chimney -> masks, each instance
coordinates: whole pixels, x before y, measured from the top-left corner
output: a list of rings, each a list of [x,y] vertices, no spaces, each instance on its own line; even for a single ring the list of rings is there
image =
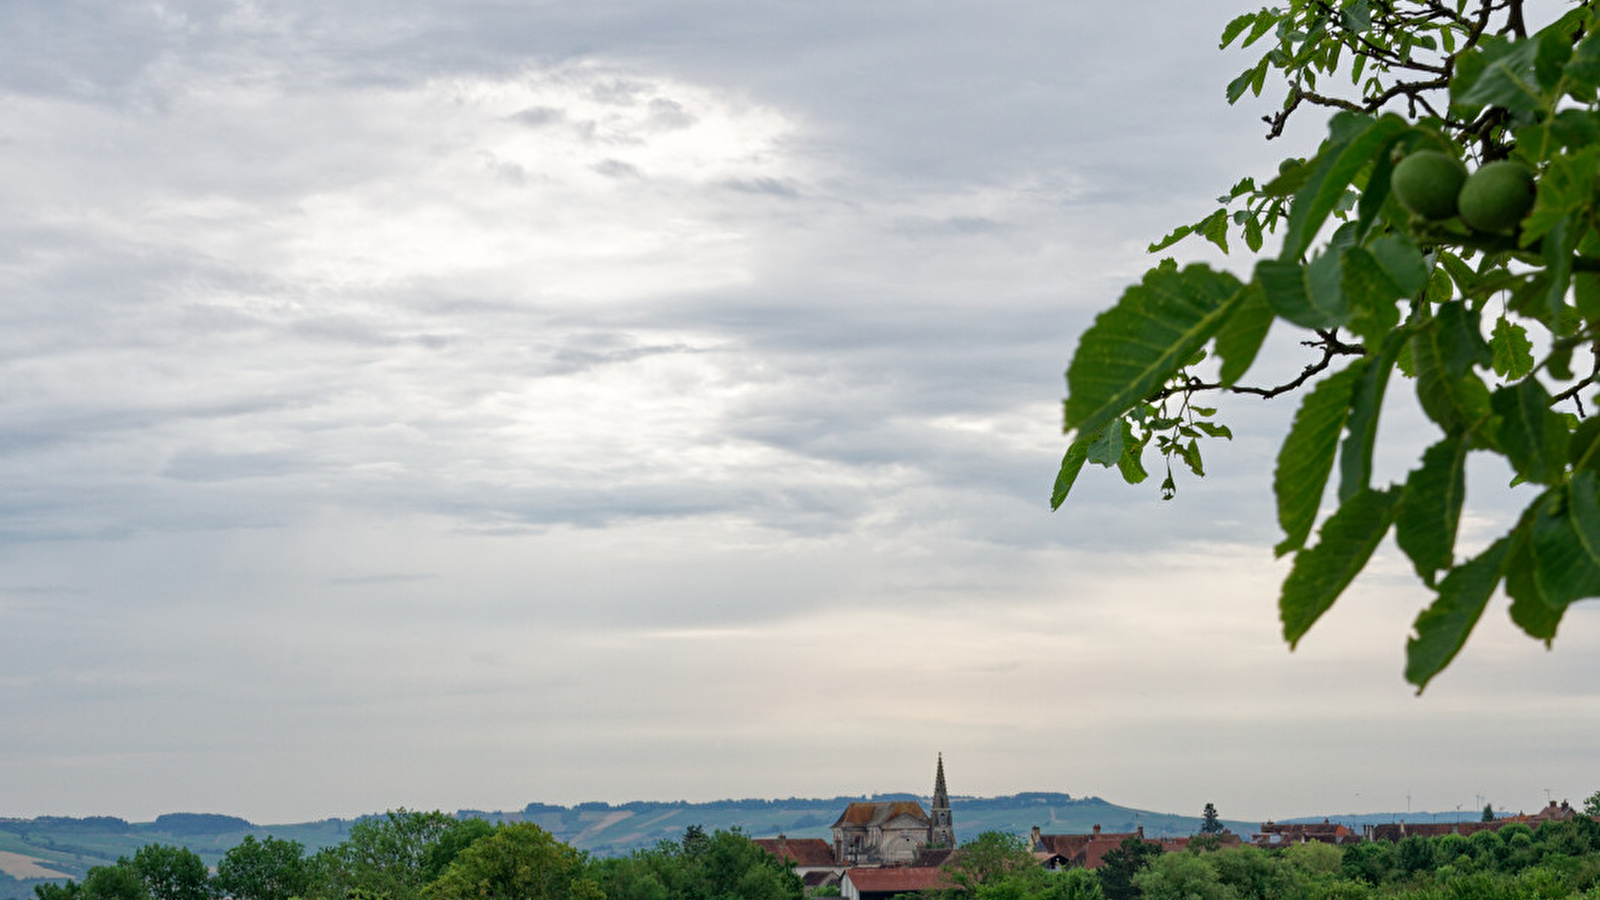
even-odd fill
[[[1144,839],[1144,829],[1141,823],[1137,828],[1137,834],[1140,839]]]
[[[1036,851],[1042,849],[1042,840],[1040,826],[1034,825],[1031,832],[1031,837],[1032,849]]]
[[[1097,836],[1101,833],[1101,827],[1098,823],[1093,826],[1093,834]]]

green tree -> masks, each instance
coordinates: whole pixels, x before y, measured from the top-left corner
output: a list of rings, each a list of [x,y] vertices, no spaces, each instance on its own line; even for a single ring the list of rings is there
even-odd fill
[[[1052,871],[1034,866],[988,880],[971,891],[952,892],[954,896],[979,900],[1105,900],[1098,879],[1093,872],[1080,868]]]
[[[441,876],[427,886],[423,896],[429,900],[605,900],[598,882],[588,875],[585,857],[578,851],[557,840],[536,825],[524,822],[500,826],[468,846],[450,863]]]
[[[210,900],[213,894],[208,868],[198,855],[187,848],[150,843],[138,849],[131,859],[119,859],[118,865],[131,869],[140,879],[153,900]]]
[[[1387,841],[1365,841],[1345,846],[1340,870],[1347,879],[1375,886],[1383,884],[1397,868],[1396,845]]]
[[[1199,833],[1204,834],[1219,834],[1224,831],[1224,827],[1219,817],[1217,810],[1212,802],[1207,802],[1204,807],[1202,815],[1202,820]]]
[[[1292,845],[1282,852],[1282,858],[1286,864],[1309,876],[1332,875],[1340,871],[1343,855],[1337,846],[1316,841],[1309,841]]]
[[[76,900],[151,900],[149,892],[140,876],[130,867],[119,864],[107,866],[96,866],[88,870],[76,895]]]
[[[1529,22],[1522,0],[1290,0],[1237,17],[1223,29],[1222,46],[1262,44],[1263,55],[1227,87],[1229,102],[1264,90],[1269,74],[1288,87],[1281,110],[1268,118],[1271,138],[1299,111],[1330,110],[1326,138],[1311,158],[1285,160],[1278,173],[1239,180],[1210,214],[1151,245],[1154,252],[1195,234],[1228,251],[1230,235],[1258,253],[1270,232],[1282,239],[1277,254],[1259,258],[1247,276],[1163,259],[1083,333],[1068,370],[1064,425],[1072,436],[1051,499],[1059,507],[1087,461],[1118,469],[1130,483],[1146,479],[1145,452],[1152,447],[1165,464],[1162,497],[1176,493],[1175,467],[1202,476],[1201,442],[1232,437],[1202,400],[1217,393],[1265,397],[1305,392],[1278,457],[1273,485],[1282,537],[1274,552],[1294,558],[1278,599],[1283,636],[1292,648],[1337,600],[1391,531],[1431,598],[1407,643],[1406,678],[1421,689],[1459,653],[1493,592],[1503,584],[1515,624],[1548,644],[1571,602],[1600,595],[1600,421],[1586,417],[1600,370],[1584,362],[1600,341],[1600,98],[1600,12],[1583,2],[1547,22]],[[1455,553],[1469,458],[1498,458],[1533,497],[1496,540],[1469,558]],[[1408,380],[1436,433],[1400,483],[1375,484],[1372,465],[1383,399],[1396,374]],[[1274,326],[1312,349],[1303,372],[1253,374],[1257,354]],[[1464,161],[1477,170],[1455,196],[1450,172]],[[1335,469],[1334,508],[1311,540]],[[1410,165],[1409,155],[1427,153],[1448,165]]]
[[[1496,869],[1508,850],[1500,832],[1485,829],[1475,832],[1467,838],[1469,850],[1478,869],[1492,871]]]
[[[1593,818],[1600,818],[1600,790],[1598,790],[1584,800],[1583,812],[1587,815]]]
[[[1304,877],[1300,870],[1291,866],[1279,855],[1271,855],[1258,847],[1242,846],[1220,850],[1203,858],[1216,873],[1220,882],[1230,888],[1241,900],[1275,900],[1280,897],[1293,896]]]
[[[74,881],[56,882],[46,882],[35,884],[33,888],[35,900],[77,900],[81,889],[80,883]]]
[[[1103,856],[1102,865],[1097,871],[1103,893],[1108,900],[1131,900],[1141,895],[1134,879],[1153,859],[1162,855],[1162,849],[1159,844],[1145,841],[1140,836],[1127,837],[1117,846]]]
[[[1074,868],[1049,874],[1044,890],[1029,900],[1103,900],[1104,896],[1099,879],[1089,870],[1078,868]]]
[[[269,836],[259,841],[249,834],[239,844],[227,851],[219,862],[214,882],[220,893],[235,900],[285,900],[305,894],[311,883],[311,874],[302,844]]]
[[[1492,804],[1486,803],[1482,813],[1481,820],[1483,822],[1493,822],[1496,818]]]
[[[1233,888],[1221,882],[1216,871],[1201,857],[1185,852],[1161,855],[1131,879],[1145,900],[1237,900],[1238,895]]]
[[[352,825],[344,843],[320,851],[310,865],[314,882],[312,892],[321,897],[345,898],[358,889],[388,900],[418,900],[422,890],[450,861],[441,859],[436,847],[459,825],[454,818],[439,811],[423,812],[399,808],[379,817],[366,818]]]
[[[626,858],[600,861],[593,872],[606,897],[634,900],[802,900],[804,885],[791,868],[735,830],[708,834],[698,826],[689,827],[679,842],[663,841],[651,850],[639,851]]]
[[[1016,874],[1038,868],[1037,864],[1028,850],[1026,842],[1017,835],[996,831],[985,831],[974,838],[962,843],[944,868],[949,874],[951,882],[963,890],[971,890],[982,884],[999,881]]]
[[[1402,839],[1397,846],[1396,860],[1398,869],[1405,875],[1414,875],[1419,872],[1431,869],[1434,863],[1434,854],[1432,842],[1427,838],[1415,834]]]

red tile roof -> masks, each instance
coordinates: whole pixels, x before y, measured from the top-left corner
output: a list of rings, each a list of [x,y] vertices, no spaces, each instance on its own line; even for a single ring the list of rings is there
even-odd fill
[[[754,843],[781,860],[792,861],[799,867],[827,867],[836,865],[831,843],[821,839],[792,839],[780,837],[753,839]]]
[[[844,875],[862,892],[907,892],[954,887],[944,869],[935,867],[887,867],[883,868],[851,868]]]

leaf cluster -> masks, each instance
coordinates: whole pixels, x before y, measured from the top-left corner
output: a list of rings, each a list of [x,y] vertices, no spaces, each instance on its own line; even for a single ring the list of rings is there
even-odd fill
[[[1258,252],[1268,233],[1282,237],[1278,253],[1257,258],[1247,280],[1203,264],[1157,263],[1083,334],[1067,372],[1064,424],[1072,438],[1051,495],[1053,508],[1063,503],[1086,462],[1117,469],[1130,484],[1146,479],[1142,453],[1152,445],[1168,462],[1162,498],[1175,494],[1172,461],[1202,477],[1201,440],[1232,435],[1195,396],[1207,392],[1267,397],[1303,393],[1278,457],[1273,486],[1282,537],[1274,552],[1294,557],[1279,600],[1284,637],[1292,648],[1347,589],[1390,533],[1432,597],[1407,644],[1406,678],[1421,689],[1456,656],[1497,589],[1511,596],[1511,619],[1531,637],[1551,642],[1568,605],[1600,594],[1600,421],[1587,417],[1586,394],[1600,377],[1600,12],[1581,2],[1538,30],[1529,30],[1520,0],[1295,0],[1236,18],[1223,30],[1222,45],[1265,46],[1265,53],[1227,88],[1229,100],[1264,91],[1270,73],[1287,85],[1283,108],[1268,120],[1275,137],[1296,109],[1328,108],[1327,136],[1311,158],[1287,160],[1271,179],[1244,178],[1219,200],[1221,208],[1151,246],[1157,251],[1196,234],[1227,250],[1230,225]],[[1391,195],[1395,162],[1419,150],[1444,152],[1471,167],[1509,158],[1538,179],[1531,212],[1505,233],[1479,233],[1456,218],[1424,222]],[[1503,535],[1464,554],[1458,546],[1469,460],[1501,459],[1529,502]],[[1372,465],[1385,398],[1395,379],[1405,380],[1437,432],[1404,480],[1377,484]],[[1274,326],[1295,330],[1315,355],[1296,376],[1261,385],[1244,382]]]

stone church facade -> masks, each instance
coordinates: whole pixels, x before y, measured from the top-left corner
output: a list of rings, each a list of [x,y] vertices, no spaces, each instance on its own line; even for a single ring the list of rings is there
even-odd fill
[[[851,802],[832,827],[834,857],[840,865],[864,866],[913,865],[927,850],[955,848],[952,818],[941,754],[937,766],[931,812],[925,811],[917,801]]]

